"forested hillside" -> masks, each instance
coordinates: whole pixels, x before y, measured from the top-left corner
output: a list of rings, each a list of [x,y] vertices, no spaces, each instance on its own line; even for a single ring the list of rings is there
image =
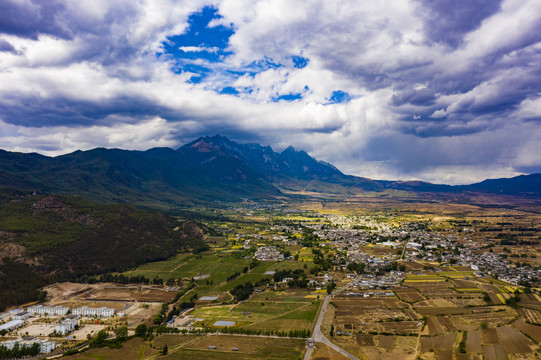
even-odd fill
[[[145,211],[126,205],[98,205],[78,197],[48,196],[4,196],[0,205],[0,280],[4,294],[0,298],[0,308],[12,303],[18,303],[22,300],[33,300],[39,295],[38,288],[48,281],[73,280],[84,275],[118,271],[144,263],[168,258],[180,252],[191,250],[198,250],[205,246],[203,230],[196,223],[179,221],[162,213]]]

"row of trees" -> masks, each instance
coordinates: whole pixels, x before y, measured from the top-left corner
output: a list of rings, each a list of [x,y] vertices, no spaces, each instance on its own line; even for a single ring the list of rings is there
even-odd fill
[[[0,346],[0,359],[4,359],[19,358],[26,356],[35,356],[39,353],[40,349],[40,345],[36,343],[29,347],[21,347],[17,344],[15,344],[14,348],[10,350],[3,346]]]

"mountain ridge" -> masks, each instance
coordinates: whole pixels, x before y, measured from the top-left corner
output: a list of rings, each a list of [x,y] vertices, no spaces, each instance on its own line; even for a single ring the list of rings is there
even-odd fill
[[[275,152],[271,147],[258,144],[240,144],[220,135],[201,137],[176,149],[162,147],[149,149],[145,151],[98,148],[51,157],[33,153],[27,154],[0,150],[0,187],[11,189],[20,189],[50,194],[75,194],[103,202],[128,203],[144,207],[165,208],[202,203],[210,204],[217,201],[234,202],[244,199],[272,199],[287,196],[286,192],[304,192],[342,194],[346,195],[397,190],[419,193],[447,193],[474,192],[541,197],[541,174],[522,175],[513,178],[491,179],[468,185],[451,185],[435,184],[419,181],[401,181],[377,180],[345,174],[331,164],[315,159],[303,150],[296,150],[292,145],[281,152]]]

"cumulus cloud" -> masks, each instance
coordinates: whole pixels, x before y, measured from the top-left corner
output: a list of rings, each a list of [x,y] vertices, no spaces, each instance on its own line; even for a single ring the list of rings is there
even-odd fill
[[[311,0],[307,2],[223,0],[53,1],[7,0],[0,4],[0,148],[56,154],[98,146],[143,149],[154,146],[178,146],[200,135],[222,133],[240,141],[268,143],[279,150],[291,144],[350,173],[374,178],[419,179],[441,182],[462,183],[541,170],[540,144],[541,44],[541,2],[534,0],[477,0],[473,1],[385,0],[375,2]]]

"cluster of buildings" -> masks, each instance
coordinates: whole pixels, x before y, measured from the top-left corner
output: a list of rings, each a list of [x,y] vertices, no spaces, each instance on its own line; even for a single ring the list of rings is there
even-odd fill
[[[263,247],[259,247],[254,255],[254,258],[260,261],[273,261],[284,260],[284,255],[280,254],[276,247],[272,246],[261,246]]]
[[[11,320],[0,325],[0,332],[4,331],[8,332],[20,328],[25,325],[25,320],[36,315],[49,315],[63,317],[60,323],[56,325],[56,334],[65,335],[75,330],[78,317],[82,316],[95,317],[110,317],[114,315],[114,309],[105,307],[97,308],[81,307],[73,309],[72,315],[67,315],[69,312],[69,307],[57,306],[52,306],[36,305],[28,307],[26,310],[20,309],[14,309],[7,313],[0,314],[0,320],[9,319],[11,316]]]
[[[386,289],[394,285],[398,285],[405,277],[405,274],[399,271],[390,271],[387,275],[377,276],[370,274],[364,274],[355,279],[352,285],[355,288],[382,289]]]
[[[69,307],[36,305],[29,307],[25,310],[21,309],[14,309],[9,312],[0,314],[0,318],[3,322],[11,317],[11,320],[0,325],[0,332],[4,333],[21,328],[25,325],[25,320],[36,315],[50,315],[62,317],[59,323],[56,324],[55,330],[56,334],[64,336],[76,330],[79,316],[100,317],[109,317],[114,315],[114,309],[105,307],[97,308],[81,307],[73,309],[71,315],[68,315],[69,311]],[[30,348],[39,345],[39,353],[49,353],[55,350],[56,345],[54,341],[45,340],[34,337],[24,337],[22,338],[0,342],[0,347],[4,347],[8,350],[12,350],[16,347],[20,349],[25,348]]]
[[[4,341],[0,343],[0,346],[4,347],[9,350],[13,350],[17,346],[20,348],[28,348],[32,347],[36,344],[38,344],[40,349],[39,352],[42,353],[49,353],[53,351],[56,347],[56,345],[54,341],[43,340],[38,338],[32,337],[24,337],[19,339]]]
[[[10,311],[10,314],[13,320],[25,320],[35,315],[66,316],[69,312],[69,307],[59,306],[53,306],[35,305],[27,308],[26,311],[21,309],[15,309]],[[73,315],[95,317],[109,317],[114,315],[114,309],[105,307],[97,308],[92,308],[85,306],[71,310]]]

